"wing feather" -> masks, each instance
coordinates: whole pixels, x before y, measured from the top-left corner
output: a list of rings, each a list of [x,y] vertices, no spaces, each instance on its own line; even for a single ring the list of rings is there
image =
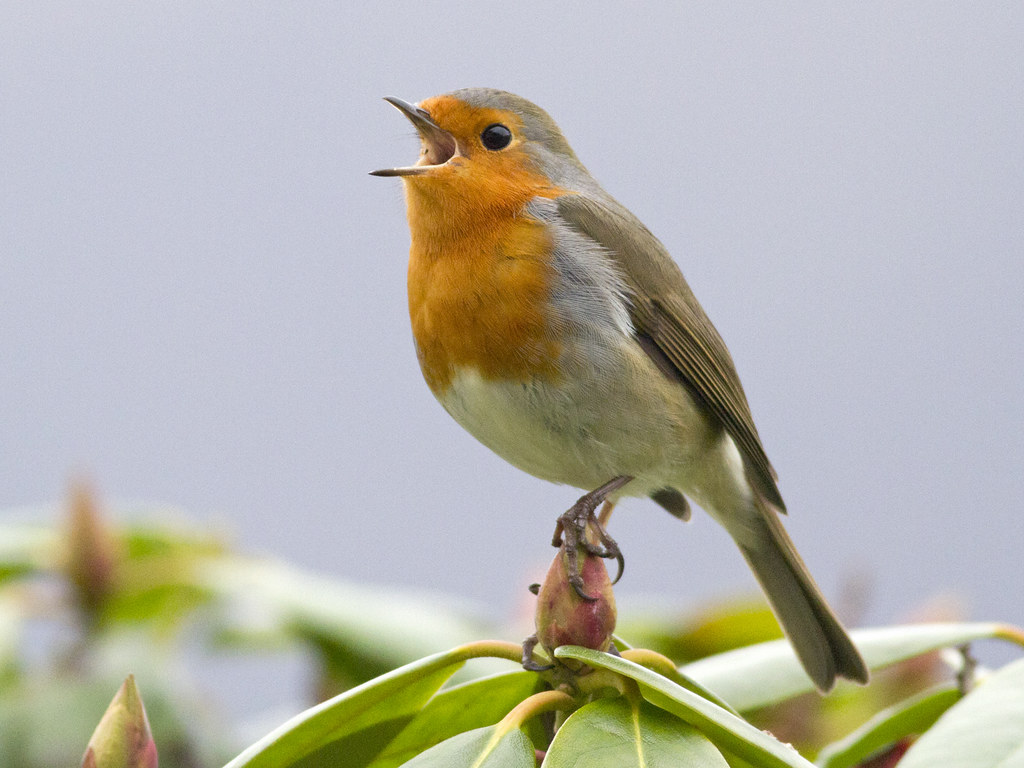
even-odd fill
[[[650,339],[677,371],[683,384],[717,418],[735,442],[744,460],[748,478],[766,500],[783,512],[785,507],[776,483],[776,476],[763,448],[732,359],[723,341],[692,293],[681,272],[664,247],[630,212],[610,198],[598,200],[593,197],[570,193],[556,198],[559,213],[568,224],[603,247],[616,261],[631,291],[631,318],[638,333]]]

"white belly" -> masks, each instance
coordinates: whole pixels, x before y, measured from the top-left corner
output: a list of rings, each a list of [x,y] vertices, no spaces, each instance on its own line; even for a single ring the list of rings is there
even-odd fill
[[[665,487],[686,488],[697,458],[714,438],[707,422],[678,383],[667,381],[637,348],[637,359],[625,355],[601,370],[579,370],[555,382],[536,380],[525,383],[488,380],[471,368],[458,371],[448,391],[440,398],[442,405],[471,434],[510,463],[539,478],[591,490],[622,474],[637,478],[624,489],[624,495],[646,495]]]

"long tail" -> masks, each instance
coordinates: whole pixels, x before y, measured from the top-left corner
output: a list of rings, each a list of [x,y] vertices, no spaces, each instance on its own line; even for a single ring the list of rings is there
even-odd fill
[[[776,511],[758,498],[759,513],[754,520],[747,519],[742,541],[738,540],[742,553],[753,571],[804,668],[817,687],[823,691],[831,690],[837,675],[861,683],[867,683],[869,674],[863,659],[839,621],[828,605],[779,520]]]

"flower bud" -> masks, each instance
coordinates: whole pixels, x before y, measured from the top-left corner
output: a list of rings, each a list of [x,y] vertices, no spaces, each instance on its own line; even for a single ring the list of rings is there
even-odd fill
[[[133,678],[130,674],[118,691],[99,723],[88,744],[82,763],[82,768],[158,768],[158,758],[145,710]]]
[[[74,587],[78,606],[88,622],[93,622],[112,589],[117,556],[117,542],[102,518],[93,492],[86,484],[78,483],[72,488],[69,510],[66,573]]]
[[[576,562],[581,579],[579,592],[571,582],[567,552],[564,543],[558,551],[539,590],[535,620],[539,642],[550,654],[560,645],[575,645],[603,651],[609,648],[616,621],[616,610],[611,581],[602,558],[592,554],[582,547],[576,549]],[[591,598],[582,597],[580,592]]]

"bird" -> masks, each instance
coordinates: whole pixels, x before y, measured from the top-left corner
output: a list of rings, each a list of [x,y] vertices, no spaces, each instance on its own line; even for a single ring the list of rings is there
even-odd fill
[[[691,500],[718,522],[738,545],[810,679],[822,691],[831,690],[838,676],[865,684],[869,675],[864,661],[803,562],[779,517],[787,511],[730,354],[664,245],[592,177],[549,114],[523,97],[492,88],[466,88],[413,103],[386,97],[411,123],[421,142],[415,164],[372,171],[372,175],[402,179],[411,241],[407,280],[409,312],[417,357],[424,379],[436,399],[461,426],[506,461],[535,477],[588,491],[559,522],[558,530],[586,542],[585,527],[596,524],[601,534],[594,551],[622,558],[603,527],[614,504],[622,497],[648,497],[678,518],[689,520]]]

